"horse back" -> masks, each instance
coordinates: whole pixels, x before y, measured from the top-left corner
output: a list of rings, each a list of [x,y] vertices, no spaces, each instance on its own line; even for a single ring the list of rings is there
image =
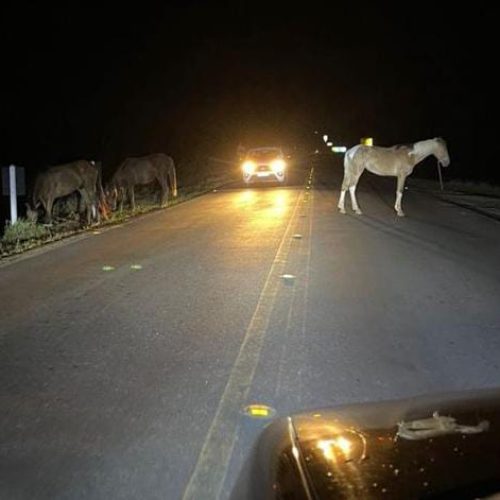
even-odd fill
[[[346,153],[346,161],[345,165],[349,168],[359,171],[365,169],[375,174],[383,176],[396,176],[400,173],[409,171],[413,168],[412,160],[409,155],[410,149],[406,147],[389,147],[389,148],[373,146],[357,145]],[[349,151],[352,154],[348,155]]]
[[[132,158],[127,158],[122,164],[115,175],[114,182],[120,186],[128,186],[148,184],[156,180],[164,177],[173,163],[173,160],[168,156],[162,153],[158,153],[142,157]]]
[[[47,171],[43,172],[37,177],[34,188],[34,202],[42,199],[57,198],[68,195],[77,190],[82,189],[92,190],[96,186],[98,175],[97,168],[89,162],[85,160],[78,160],[78,161],[51,167]]]

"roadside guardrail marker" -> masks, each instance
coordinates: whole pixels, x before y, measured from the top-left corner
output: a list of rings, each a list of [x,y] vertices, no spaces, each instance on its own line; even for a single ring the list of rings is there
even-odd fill
[[[142,269],[142,265],[137,264],[133,264],[129,267],[131,268],[129,269],[138,270]]]
[[[106,272],[109,272],[114,270],[116,269],[112,266],[107,265],[103,266],[102,265],[102,270]]]

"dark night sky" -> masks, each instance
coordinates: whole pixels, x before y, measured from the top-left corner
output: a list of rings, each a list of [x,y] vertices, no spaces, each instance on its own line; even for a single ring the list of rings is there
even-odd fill
[[[283,4],[236,1],[224,3],[186,1],[89,6],[88,2],[51,3],[18,1],[3,4],[0,23],[2,76],[0,164],[12,162],[38,168],[82,157],[103,159],[108,168],[124,157],[160,150],[182,159],[195,155],[232,156],[238,142],[296,144],[308,143],[315,129],[324,131],[346,145],[352,145],[365,135],[373,135],[379,144],[405,143],[440,135],[447,139],[456,174],[463,177],[500,180],[496,164],[492,169],[488,151],[478,145],[494,142],[491,63],[496,60],[494,41],[497,14],[485,3],[452,8],[415,2],[407,12],[402,1],[396,9],[387,3],[355,4],[301,2],[296,8]]]

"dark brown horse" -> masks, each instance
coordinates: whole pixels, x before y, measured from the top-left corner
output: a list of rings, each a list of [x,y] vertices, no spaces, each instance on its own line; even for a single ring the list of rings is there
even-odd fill
[[[125,198],[127,196],[133,211],[135,208],[135,199],[134,188],[138,185],[145,185],[157,182],[160,187],[160,205],[164,206],[168,201],[169,188],[173,197],[177,197],[177,184],[175,167],[173,159],[165,154],[160,153],[136,158],[127,158],[119,167],[113,176],[106,188],[106,192],[107,198],[112,210],[116,210],[118,204],[122,211]]]
[[[70,163],[52,167],[45,171],[39,174],[35,182],[32,199],[33,209],[36,211],[41,205],[45,212],[45,222],[51,222],[53,206],[56,199],[69,195],[77,191],[80,195],[80,201],[84,206],[87,216],[87,223],[90,224],[92,217],[97,217],[97,195],[101,185],[99,171],[94,163],[84,160],[78,160]]]

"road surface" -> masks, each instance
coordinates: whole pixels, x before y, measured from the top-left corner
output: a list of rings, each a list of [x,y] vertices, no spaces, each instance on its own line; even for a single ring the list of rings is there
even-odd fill
[[[499,386],[500,382],[500,223],[417,191],[407,190],[403,202],[407,218],[397,218],[393,210],[394,181],[364,174],[357,195],[365,216],[341,215],[336,210],[341,171],[330,165],[315,168],[311,190],[307,168],[290,187],[250,187],[234,184],[194,200],[52,248],[0,268],[0,498],[87,499],[226,498],[254,438],[269,420],[249,418],[243,410],[250,403],[268,404],[278,415],[337,404],[397,398],[425,393]]]

